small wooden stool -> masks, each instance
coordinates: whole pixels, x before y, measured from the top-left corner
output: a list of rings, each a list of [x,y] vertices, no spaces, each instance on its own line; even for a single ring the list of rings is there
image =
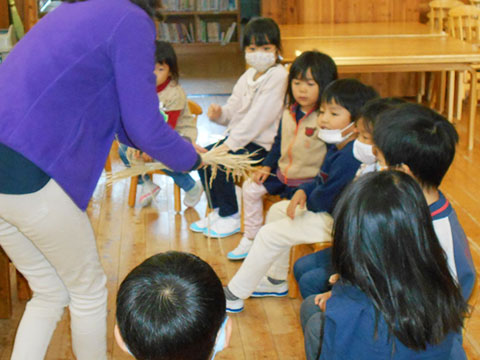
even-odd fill
[[[10,260],[1,247],[0,248],[0,318],[6,319],[11,317],[12,313],[11,288],[10,279]],[[28,300],[32,297],[32,292],[29,286],[27,281],[22,274],[16,271],[17,287],[17,294],[19,300]]]

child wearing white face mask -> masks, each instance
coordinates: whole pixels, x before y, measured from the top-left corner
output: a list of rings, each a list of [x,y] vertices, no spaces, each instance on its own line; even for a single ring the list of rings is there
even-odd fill
[[[245,26],[243,44],[246,62],[250,67],[238,80],[225,106],[213,104],[209,107],[207,114],[210,120],[223,125],[227,125],[226,138],[216,145],[228,148],[231,153],[256,152],[255,158],[262,159],[270,149],[274,140],[282,113],[288,73],[280,63],[279,56],[281,49],[280,32],[277,24],[271,18],[254,18]],[[235,185],[232,179],[227,177],[223,171],[218,171],[209,190],[209,206],[214,210],[209,216],[191,224],[190,229],[193,231],[220,238],[232,235],[240,231],[240,219],[235,191]],[[210,183],[211,171],[208,167],[199,171],[203,186]],[[215,144],[205,147],[210,150]]]
[[[319,115],[317,120],[320,139],[327,143],[327,152],[319,173],[314,181],[300,185],[290,201],[281,201],[272,206],[266,217],[266,223],[257,233],[251,249],[239,270],[225,289],[228,312],[238,312],[243,310],[244,299],[249,297],[278,296],[285,296],[289,288],[286,282],[289,264],[289,251],[292,246],[304,243],[331,242],[332,219],[331,214],[337,197],[343,189],[354,177],[361,163],[353,155],[353,142],[357,136],[353,126],[361,108],[367,101],[378,96],[375,90],[354,79],[341,79],[333,82],[327,86],[323,93]]]
[[[360,116],[355,122],[358,135],[353,144],[353,155],[361,164],[357,172],[356,177],[372,171],[376,171],[377,160],[373,150],[373,132],[376,120],[381,113],[405,102],[404,100],[397,98],[377,98],[367,102],[360,112]],[[294,275],[298,283],[302,297],[306,299],[309,295],[324,293],[330,289],[332,284],[328,282],[333,272],[331,257],[331,247],[305,256],[298,259],[294,265]]]

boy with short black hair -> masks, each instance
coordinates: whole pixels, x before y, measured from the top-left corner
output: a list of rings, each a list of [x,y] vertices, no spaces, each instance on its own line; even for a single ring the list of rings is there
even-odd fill
[[[243,264],[225,289],[228,312],[238,312],[243,310],[243,300],[251,296],[261,297],[266,296],[285,296],[288,292],[287,278],[290,248],[295,245],[304,243],[327,242],[331,240],[332,220],[330,213],[337,197],[346,185],[353,179],[360,163],[353,155],[353,142],[356,136],[353,126],[361,107],[369,100],[378,96],[374,89],[354,79],[342,79],[330,83],[324,90],[318,118],[319,136],[327,145],[327,152],[319,173],[314,181],[300,185],[290,201],[281,201],[272,206],[267,215],[266,223],[257,234],[252,247]]]
[[[228,344],[232,329],[231,321],[225,315],[225,298],[221,283],[215,272],[206,262],[191,254],[172,251],[151,256],[131,271],[123,281],[117,295],[117,303],[115,337],[120,347],[138,359],[159,360],[210,360]]]

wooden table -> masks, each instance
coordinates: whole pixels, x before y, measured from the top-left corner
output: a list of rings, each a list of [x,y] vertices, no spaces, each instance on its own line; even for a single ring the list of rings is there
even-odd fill
[[[286,39],[323,38],[342,38],[375,37],[441,37],[447,35],[443,32],[434,32],[428,25],[417,22],[378,22],[376,23],[352,23],[330,24],[299,24],[279,25],[280,29],[282,40]]]
[[[450,71],[451,75],[456,71],[470,71],[472,79],[476,79],[476,71],[470,66],[475,63],[480,63],[480,53],[474,45],[449,37],[413,37],[373,37],[339,38],[282,39],[284,63],[289,63],[304,51],[316,49],[331,56],[336,62],[339,72],[344,73],[404,72],[445,71]],[[468,149],[473,149],[474,135],[474,124],[476,113],[476,81],[472,81],[469,127]],[[454,85],[454,76],[450,76],[450,80],[448,96],[448,103],[453,105]]]

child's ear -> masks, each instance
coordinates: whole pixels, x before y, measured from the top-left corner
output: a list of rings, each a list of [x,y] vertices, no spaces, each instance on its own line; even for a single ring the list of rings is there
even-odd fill
[[[117,324],[115,324],[114,331],[114,335],[117,343],[122,350],[127,353],[130,353],[121,335]]]
[[[415,178],[415,177],[411,171],[408,165],[402,163],[402,164],[397,167],[397,169],[405,173],[414,178]]]

